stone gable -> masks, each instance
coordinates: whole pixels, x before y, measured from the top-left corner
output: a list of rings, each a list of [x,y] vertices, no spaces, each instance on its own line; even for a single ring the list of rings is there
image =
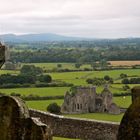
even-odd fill
[[[101,112],[105,112],[115,114],[120,114],[120,108],[114,103],[113,102],[113,96],[111,92],[109,90],[107,86],[106,86],[103,91],[99,94],[96,93],[96,87],[77,87],[76,89],[76,93],[74,94],[69,93],[71,92],[66,92],[63,105],[62,104],[61,111],[62,113],[66,113],[70,114],[77,113],[86,113]]]

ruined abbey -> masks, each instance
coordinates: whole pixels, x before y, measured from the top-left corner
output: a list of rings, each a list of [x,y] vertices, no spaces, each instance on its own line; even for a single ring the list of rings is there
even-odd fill
[[[120,114],[120,108],[114,103],[113,102],[113,96],[111,92],[110,91],[106,85],[105,87],[101,93],[102,94],[97,94],[96,91],[96,87],[77,87],[76,89],[76,93],[74,94],[69,93],[71,92],[66,92],[64,100],[64,102],[61,108],[61,112],[70,114],[75,113],[86,113],[101,112],[105,112],[113,114]]]

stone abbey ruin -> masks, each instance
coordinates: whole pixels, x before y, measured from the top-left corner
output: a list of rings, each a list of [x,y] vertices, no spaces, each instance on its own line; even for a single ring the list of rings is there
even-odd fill
[[[125,113],[121,123],[102,121],[84,119],[72,118],[52,114],[45,112],[40,111],[31,109],[28,109],[24,101],[17,97],[7,96],[0,96],[0,140],[52,140],[54,136],[56,137],[71,138],[85,140],[140,140],[140,87],[136,87],[132,89],[132,103]],[[104,94],[109,96],[110,105],[112,102],[112,98],[110,93],[105,94],[106,89],[105,89],[102,96],[103,96],[102,101],[97,102],[103,104],[97,105],[101,106],[101,111],[106,111],[108,104],[104,104],[108,97],[104,99]],[[5,61],[5,46],[0,43],[0,68]],[[73,112],[78,111],[83,112],[83,110],[79,110],[81,105],[77,105],[77,109]],[[76,103],[80,104],[82,99],[77,97]],[[96,103],[97,95],[94,99]],[[85,111],[91,111],[90,109]],[[95,91],[94,87],[92,90]],[[89,91],[89,89],[85,89]],[[96,105],[94,109],[98,107],[96,107]]]
[[[77,87],[75,93],[66,92],[64,99],[64,102],[61,108],[61,112],[64,113],[70,113],[68,114],[77,113],[86,113],[101,112],[105,112],[113,114],[120,114],[120,108],[114,103],[113,102],[113,96],[109,89],[108,88],[107,84],[104,89],[101,93],[102,94],[97,94],[96,91],[96,87]]]
[[[2,45],[1,41],[0,44],[0,69],[4,63],[6,58],[5,54],[6,50],[6,46]]]

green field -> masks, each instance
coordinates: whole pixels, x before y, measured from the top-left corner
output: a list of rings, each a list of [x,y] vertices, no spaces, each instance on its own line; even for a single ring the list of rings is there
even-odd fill
[[[19,72],[20,71],[14,70],[0,70],[0,74],[18,74]]]
[[[86,114],[79,114],[73,115],[75,114],[70,115],[66,115],[66,116],[73,117],[81,118],[94,119],[99,120],[112,121],[119,122],[122,118],[123,114],[118,115],[114,115],[102,113],[90,113]],[[63,102],[63,100],[61,99],[57,100],[51,100],[35,101],[27,101],[26,103],[29,108],[37,109],[39,110],[46,111],[47,106],[51,103],[55,103],[54,102],[61,106]],[[129,107],[130,103],[131,105],[131,97],[129,96],[124,97],[126,98],[122,97],[114,97],[114,101],[118,106],[126,108]]]
[[[31,108],[38,109],[44,111],[46,111],[47,106],[51,103],[52,103],[56,102],[58,105],[62,105],[63,101],[63,99],[59,99],[55,100],[48,100],[34,101],[28,101],[26,102],[29,107]],[[114,97],[113,101],[114,99],[114,101],[118,106],[126,108],[129,107],[130,103],[131,105],[131,97],[129,96],[125,96],[127,97]]]
[[[112,121],[119,122],[122,118],[123,114],[118,115],[114,115],[103,113],[89,113],[87,114],[79,114],[65,115],[66,116],[70,117],[83,118],[92,119],[99,120]],[[37,109],[39,110],[46,111],[47,106],[51,103],[52,103],[56,102],[58,105],[62,105],[63,101],[64,100],[44,100],[46,101],[42,100],[44,101],[27,101],[26,103],[29,108]],[[116,100],[118,102],[119,102],[117,98]],[[128,100],[129,102],[129,99]],[[121,102],[120,103],[121,105]]]
[[[106,75],[108,75],[113,78],[114,82],[114,84],[110,85],[110,90],[112,93],[116,93],[118,94],[126,92],[126,91],[122,90],[124,85],[120,83],[121,81],[119,78],[120,74],[122,73],[126,74],[131,77],[135,77],[140,76],[140,69],[130,69],[126,70],[120,70],[100,71],[92,71],[72,72],[65,72],[57,73],[59,72],[47,73],[44,74],[50,74],[55,81],[62,81],[70,83],[72,83],[75,85],[89,86],[86,82],[86,79],[89,78],[99,77],[102,78]],[[36,88],[32,87],[34,88],[22,88],[4,89],[0,89],[0,92],[8,94],[14,93],[18,93],[25,96],[32,94],[32,95],[43,96],[60,96],[64,95],[66,91],[67,91],[71,88],[69,87],[52,87]],[[93,113],[89,114],[71,115],[67,116],[74,117],[84,118],[93,119],[103,120],[114,121],[120,121],[123,115],[124,114],[118,115],[114,115],[98,113]],[[47,106],[51,103],[55,102],[59,105],[63,104],[63,100],[44,100],[42,101],[28,101],[26,102],[28,106],[28,107],[40,110],[46,111]],[[131,99],[130,95],[125,97],[114,97],[114,101],[118,106],[127,108],[131,103]],[[57,63],[35,63],[35,65],[43,68],[44,69],[52,69],[57,67]],[[75,68],[73,63],[63,63],[61,68],[66,68],[73,69]],[[0,74],[8,74],[6,73],[13,74],[17,74],[20,72],[18,71],[4,70],[0,70]],[[97,89],[97,93],[101,93],[104,87],[102,86],[101,86],[96,88]],[[129,85],[130,87],[131,88],[138,85],[134,84],[133,85]],[[89,65],[81,66],[84,67],[90,67]]]
[[[61,106],[63,102],[63,100],[62,99],[58,99],[56,100],[49,100],[35,101],[26,101],[27,106],[30,108],[36,109],[39,110],[46,111],[47,106],[51,103],[55,103],[54,102]]]
[[[8,94],[8,95],[12,93],[18,93],[25,96],[32,95],[43,96],[62,96],[67,92],[65,91],[69,91],[70,87],[43,87],[39,88],[16,88],[4,89],[0,89],[0,92],[3,93]],[[112,84],[112,87],[110,87],[110,90],[113,94],[116,93],[118,94],[123,93],[127,92],[122,89],[123,84]],[[104,86],[101,86],[96,88],[97,93],[101,93],[101,92],[104,88]],[[128,86],[132,87],[131,88],[135,86],[139,86],[135,84],[132,84]]]
[[[21,93],[19,94],[24,95],[26,96],[32,94],[32,95],[45,96],[59,96],[64,95],[67,90],[69,90],[69,87],[46,87],[44,88],[19,88],[5,89],[0,89],[0,92],[8,94],[15,93]]]
[[[64,69],[77,70],[77,68],[75,68],[75,63],[22,63],[22,67],[24,65],[35,65],[35,66],[43,68],[45,70],[51,70],[59,67],[56,66],[59,64],[61,64],[62,67],[58,68],[60,69]],[[83,65],[78,69],[82,69],[81,70],[85,68],[91,68],[91,66],[89,64],[85,64]]]

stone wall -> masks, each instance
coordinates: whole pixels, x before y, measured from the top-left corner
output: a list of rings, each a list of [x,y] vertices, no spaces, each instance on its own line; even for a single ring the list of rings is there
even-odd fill
[[[132,103],[125,113],[122,120],[120,125],[119,128],[117,140],[140,140],[140,87],[134,87],[132,90]]]
[[[31,116],[34,117],[36,117],[40,119],[40,121],[48,125],[52,131],[53,132],[51,132],[53,136],[71,138],[78,138],[88,140],[116,140],[116,136],[118,131],[119,125],[119,123],[108,122],[92,120],[82,119],[70,118],[62,116],[54,115],[55,114],[46,113],[41,111],[37,111],[32,109],[29,110]]]
[[[34,119],[30,117],[28,109],[25,104],[20,98],[8,96],[3,96],[1,97],[0,98],[0,140],[51,140],[51,134],[50,129],[46,126],[48,125],[43,124],[36,119],[34,117]]]
[[[6,58],[5,59],[5,54],[6,46],[2,45],[0,41],[0,69],[4,63]]]

